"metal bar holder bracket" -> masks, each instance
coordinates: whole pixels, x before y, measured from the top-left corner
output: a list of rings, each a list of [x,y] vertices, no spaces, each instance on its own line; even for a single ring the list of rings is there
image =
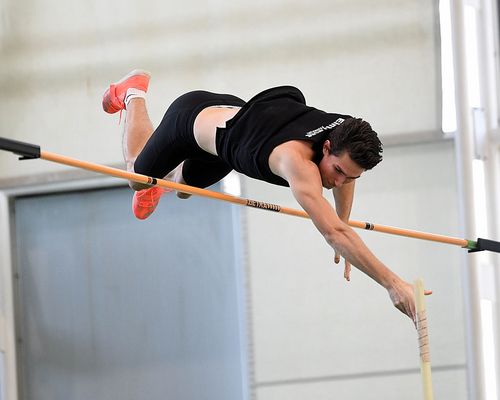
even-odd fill
[[[21,156],[19,159],[22,160],[31,159],[35,159],[40,158],[40,146],[23,142],[5,138],[0,137],[0,149],[9,151]]]
[[[479,238],[478,237],[475,248],[468,251],[470,253],[482,251],[490,251],[498,253],[500,253],[500,242],[487,239]]]

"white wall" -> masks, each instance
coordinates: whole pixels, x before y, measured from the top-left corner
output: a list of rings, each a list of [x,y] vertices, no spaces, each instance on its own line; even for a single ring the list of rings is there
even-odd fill
[[[167,105],[179,95],[193,89],[231,92],[247,99],[268,86],[291,83],[301,88],[312,105],[332,111],[353,114],[369,119],[383,135],[433,131],[439,128],[438,71],[437,66],[435,4],[432,0],[399,2],[392,0],[378,1],[375,8],[370,0],[318,0],[311,2],[277,0],[227,3],[219,0],[209,2],[187,1],[180,4],[170,1],[150,0],[139,3],[113,0],[104,2],[5,0],[2,12],[0,80],[1,93],[0,124],[2,136],[40,144],[44,149],[111,165],[121,160],[120,137],[117,118],[102,113],[100,103],[102,94],[107,85],[134,68],[148,69],[153,73],[149,101],[152,120],[158,124]],[[63,168],[49,163],[19,163],[12,157],[0,155],[1,175],[14,177]]]
[[[357,270],[353,270],[351,283],[343,281],[343,267],[334,264],[332,251],[309,221],[255,210],[249,210],[250,271],[252,286],[252,307],[254,315],[253,339],[255,344],[255,378],[258,399],[331,398],[335,392],[341,399],[390,398],[420,399],[420,380],[417,337],[411,321],[393,307],[385,290]],[[352,219],[456,236],[458,232],[454,152],[452,142],[386,148],[383,163],[358,181]],[[419,276],[435,294],[427,298],[432,365],[440,371],[435,378],[436,398],[465,399],[465,361],[460,276],[460,248],[361,230],[360,235],[379,258],[410,283]],[[268,187],[254,180],[246,180],[248,197],[272,201],[286,206],[297,207],[288,190]],[[458,375],[460,383],[448,386]]]

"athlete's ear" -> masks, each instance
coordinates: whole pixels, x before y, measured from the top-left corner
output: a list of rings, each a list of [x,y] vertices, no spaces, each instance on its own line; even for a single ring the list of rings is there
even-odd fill
[[[328,155],[330,152],[330,142],[327,138],[327,141],[326,139],[323,145],[323,151],[324,155]]]

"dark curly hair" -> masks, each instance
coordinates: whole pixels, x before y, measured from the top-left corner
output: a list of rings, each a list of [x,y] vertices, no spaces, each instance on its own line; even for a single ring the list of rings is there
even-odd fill
[[[365,170],[370,170],[382,161],[382,144],[377,135],[369,123],[359,118],[348,118],[341,124],[330,132],[327,138],[330,142],[330,154],[338,156],[346,150],[353,161]]]

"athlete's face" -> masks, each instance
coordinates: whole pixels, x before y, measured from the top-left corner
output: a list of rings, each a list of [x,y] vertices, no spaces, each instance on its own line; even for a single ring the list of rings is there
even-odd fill
[[[319,168],[323,186],[328,189],[337,188],[360,177],[365,170],[363,169],[351,159],[347,151],[345,151],[338,156],[329,153],[330,147],[330,143],[327,139],[323,146],[323,157],[319,164]]]

